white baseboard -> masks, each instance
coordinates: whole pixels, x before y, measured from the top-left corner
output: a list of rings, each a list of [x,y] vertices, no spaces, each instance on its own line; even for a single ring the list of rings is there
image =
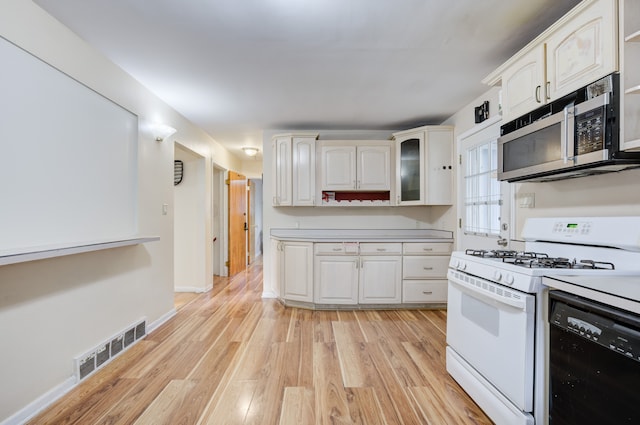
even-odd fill
[[[262,294],[262,298],[278,298],[278,294],[272,291],[264,291]]]
[[[36,399],[20,410],[0,423],[0,425],[22,425],[35,416],[54,402],[67,393],[77,385],[75,376],[71,376],[64,381]]]
[[[155,321],[151,323],[147,324],[147,335],[149,334],[176,315],[176,311],[177,312],[175,308],[173,308],[158,319]]]

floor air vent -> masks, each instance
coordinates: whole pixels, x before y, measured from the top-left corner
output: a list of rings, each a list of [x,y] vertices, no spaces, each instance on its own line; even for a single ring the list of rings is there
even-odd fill
[[[97,347],[74,359],[75,363],[74,368],[78,382],[84,379],[113,359],[115,357],[133,345],[133,344],[146,335],[146,320],[143,320],[128,327],[109,339],[100,343]]]

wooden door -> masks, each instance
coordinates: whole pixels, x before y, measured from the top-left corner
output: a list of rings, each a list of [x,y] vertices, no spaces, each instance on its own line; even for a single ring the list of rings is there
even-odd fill
[[[247,189],[246,191],[247,182],[246,177],[233,171],[229,171],[229,188],[228,192],[229,196],[229,232],[229,254],[228,259],[229,277],[245,270],[247,263],[246,233],[248,229],[247,212]]]

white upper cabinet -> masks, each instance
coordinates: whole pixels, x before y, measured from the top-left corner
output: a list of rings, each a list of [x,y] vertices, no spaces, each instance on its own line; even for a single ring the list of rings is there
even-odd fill
[[[547,41],[547,98],[556,99],[617,70],[617,29],[616,0],[599,0],[592,2],[583,10],[563,23],[558,29],[551,34]]]
[[[356,189],[356,146],[328,145],[322,145],[321,149],[322,167],[322,190],[342,191],[343,190],[352,190]]]
[[[357,190],[370,191],[390,190],[391,182],[391,149],[389,144],[375,145],[367,145],[351,144],[343,141],[341,145],[325,144],[321,145],[322,171],[322,190],[329,191],[353,191]]]
[[[393,134],[396,141],[396,183],[397,205],[451,205],[453,201],[453,126],[426,126]]]
[[[426,179],[425,186],[426,190],[425,195],[425,204],[430,205],[453,205],[453,127],[436,126],[426,130],[425,145],[425,173]]]
[[[545,88],[546,84],[545,71],[545,50],[543,45],[539,45],[513,63],[510,67],[506,69],[502,75],[502,106],[503,116],[507,119],[511,117],[515,118],[528,112],[543,104],[546,100]]]
[[[292,150],[292,175],[293,179],[292,184],[292,189],[293,205],[300,206],[312,206],[315,204],[316,174],[315,163],[316,165],[316,153],[315,138],[311,137],[293,137]]]
[[[313,206],[315,202],[316,149],[315,145],[318,134],[285,134],[273,136],[273,167],[274,175],[273,182],[274,196],[272,202],[272,206]]]
[[[620,57],[621,87],[623,94],[620,106],[624,119],[621,126],[621,149],[636,151],[640,150],[640,106],[640,0],[620,0],[619,20],[620,28]]]
[[[291,137],[288,136],[274,137],[274,196],[272,206],[292,206],[292,159],[291,154],[292,142]]]
[[[489,76],[483,80],[486,84],[495,85],[502,84],[502,112],[504,121],[510,121],[546,103],[557,99],[598,79],[618,70],[618,21],[616,12],[618,0],[584,0]]]
[[[357,159],[356,174],[356,189],[361,190],[368,190],[383,191],[390,190],[391,182],[391,148],[388,144],[383,146],[358,146],[356,150]]]

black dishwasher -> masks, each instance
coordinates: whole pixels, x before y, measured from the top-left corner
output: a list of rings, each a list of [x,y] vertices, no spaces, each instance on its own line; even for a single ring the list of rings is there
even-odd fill
[[[573,425],[640,424],[640,316],[632,313],[561,291],[550,291],[549,322],[550,326],[549,345],[549,425]]]

